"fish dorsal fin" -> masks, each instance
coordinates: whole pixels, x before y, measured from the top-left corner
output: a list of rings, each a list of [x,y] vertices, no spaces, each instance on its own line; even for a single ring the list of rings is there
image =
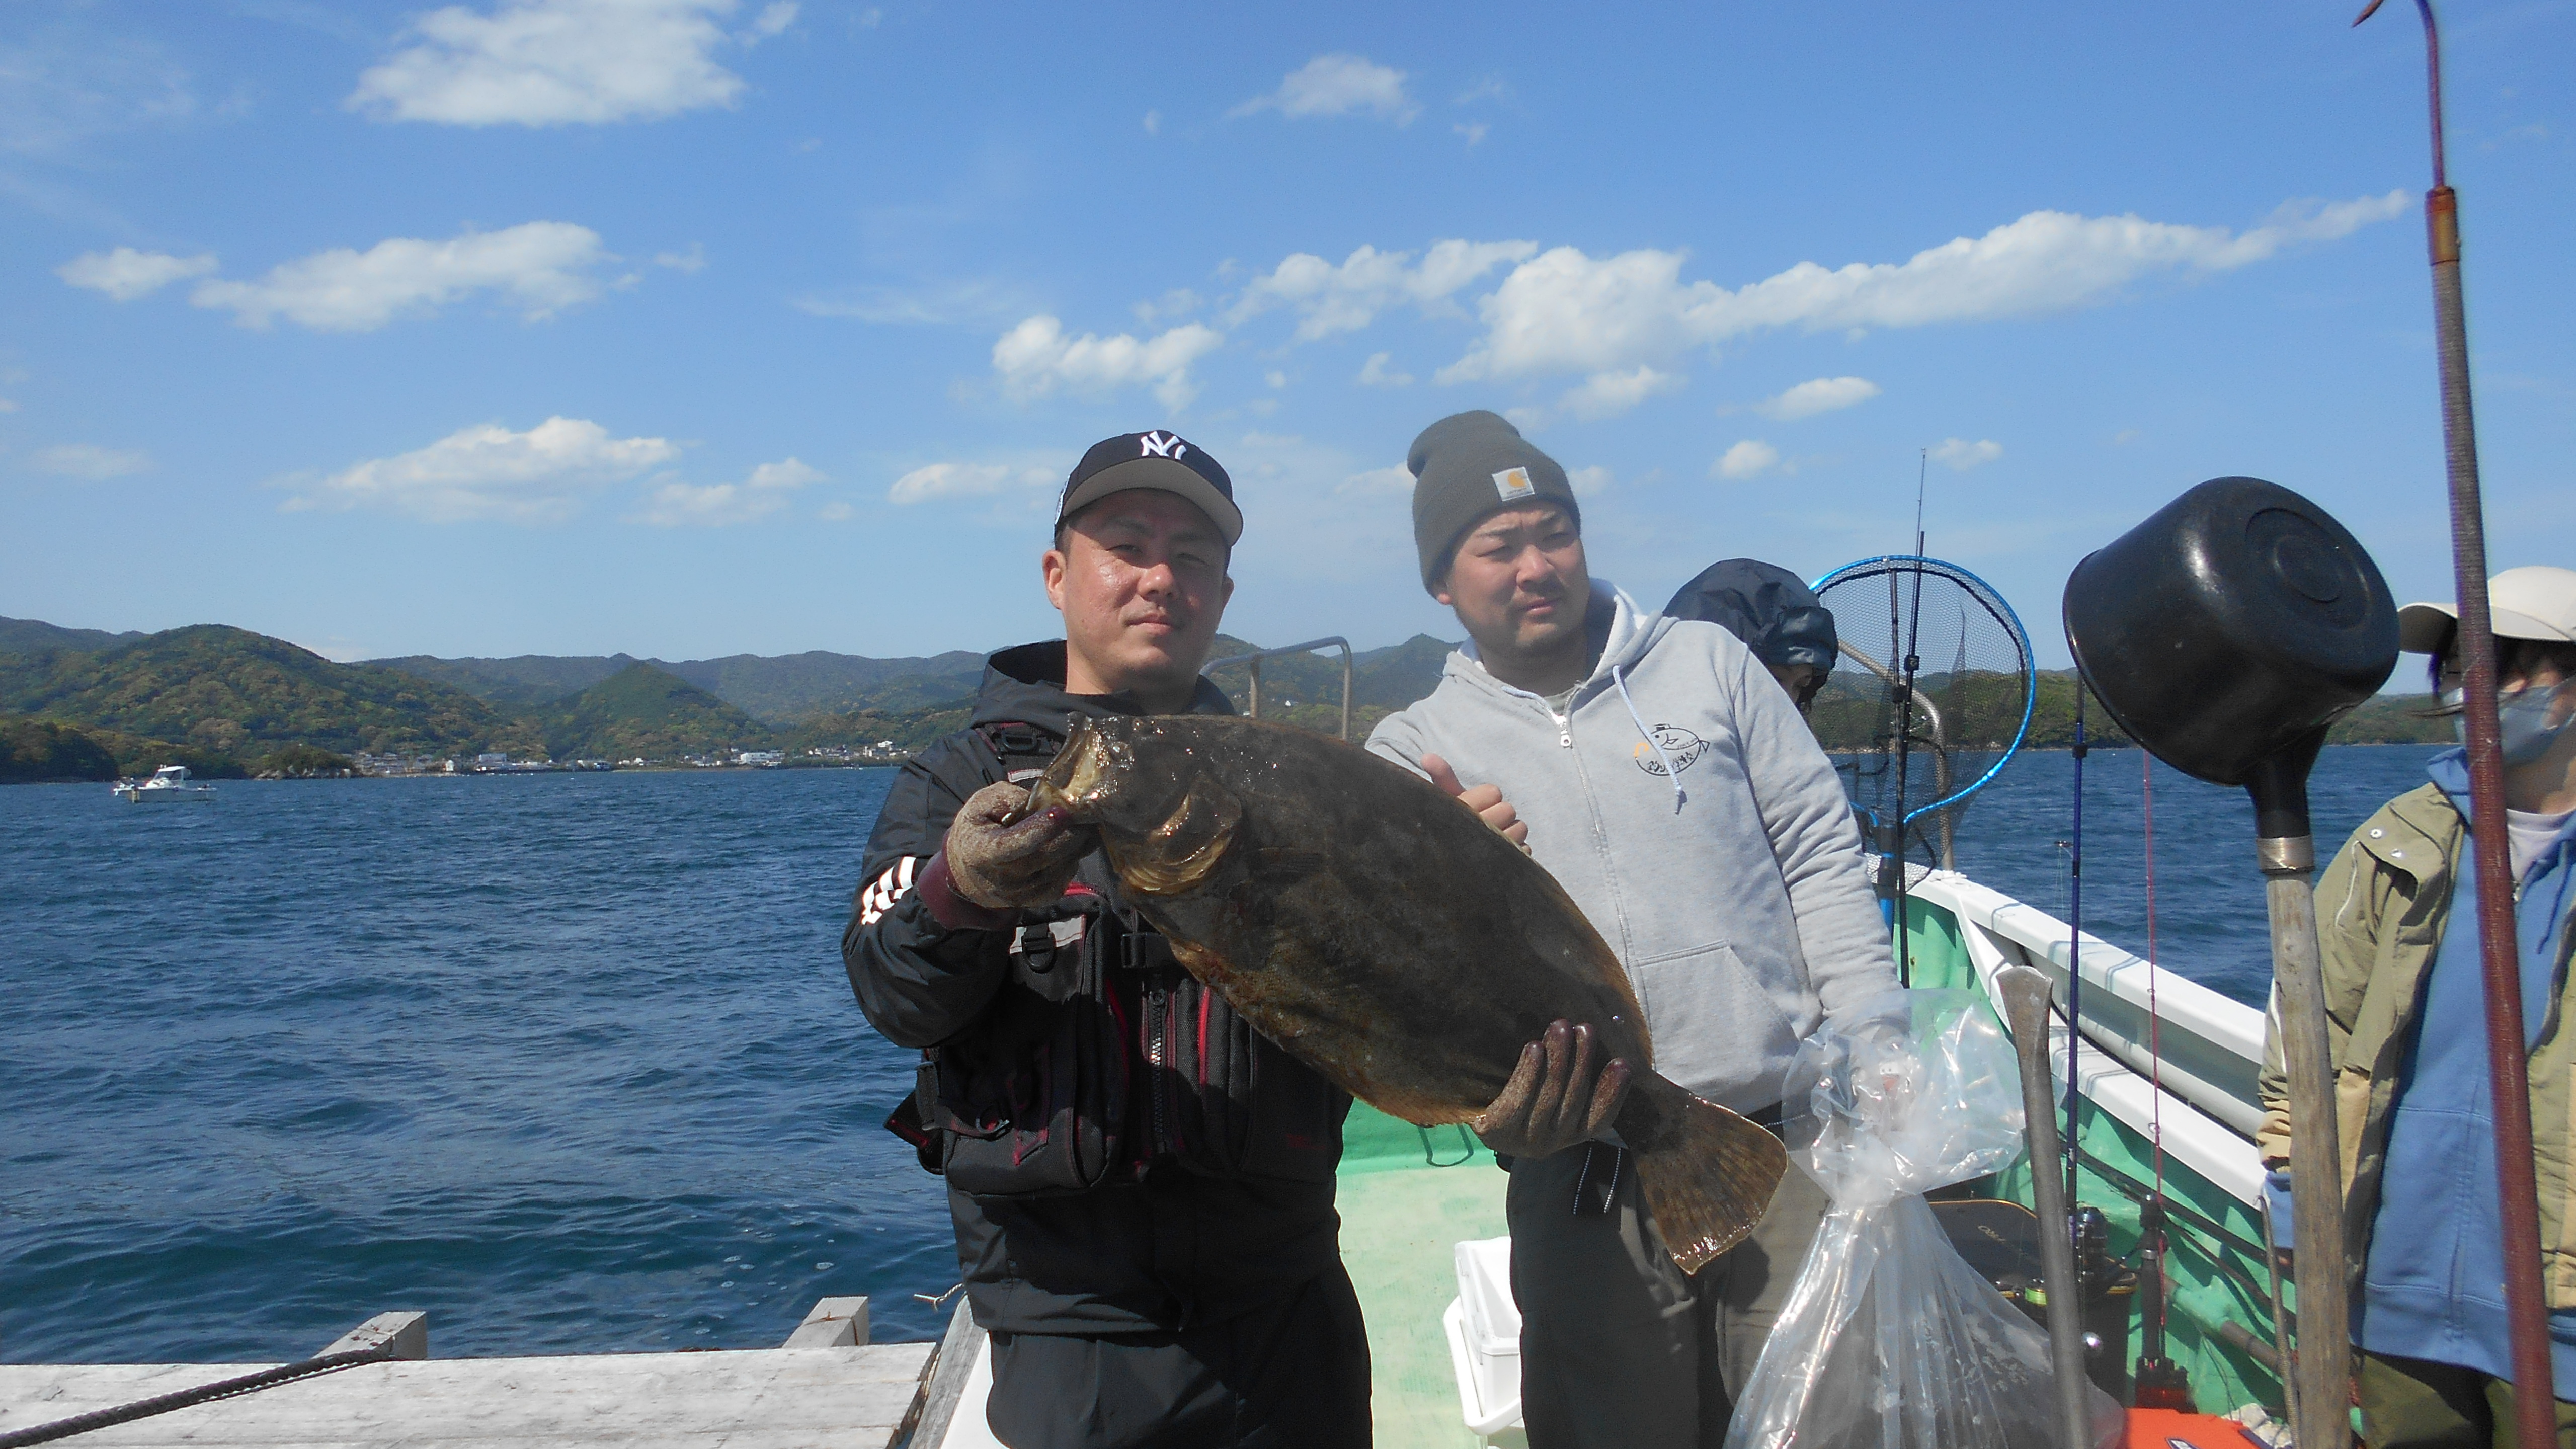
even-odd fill
[[[1144,895],[1177,895],[1199,886],[1217,869],[1234,839],[1243,815],[1239,802],[1203,774],[1194,779],[1180,806],[1161,824],[1134,845],[1122,847],[1113,840],[1104,840],[1118,875],[1132,889]]]

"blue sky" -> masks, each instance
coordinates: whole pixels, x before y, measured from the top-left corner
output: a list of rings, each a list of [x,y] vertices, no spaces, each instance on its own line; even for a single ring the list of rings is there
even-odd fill
[[[1248,517],[1228,631],[1268,643],[1339,632],[1365,647],[1455,627],[1415,582],[1402,454],[1425,423],[1470,406],[1507,410],[1582,482],[1593,568],[1653,605],[1710,560],[1750,553],[1810,574],[1907,544],[1921,452],[1929,448],[1928,548],[1986,575],[2019,607],[2054,664],[2058,594],[2072,562],[2201,478],[2246,472],[2307,492],[2364,538],[2402,599],[2449,592],[2421,202],[2426,173],[2419,27],[2401,5],[2353,31],[2345,0],[2148,6],[1166,7],[915,6],[835,0],[481,0],[442,9],[269,0],[190,4],[20,2],[0,18],[0,614],[119,629],[233,622],[347,658],[389,654],[935,652],[1053,632],[1036,576],[1054,486],[1087,443],[1112,432],[1171,426],[1227,464]],[[2576,310],[2566,278],[2576,207],[2576,3],[2453,5],[2447,71],[2494,563],[2576,562]]]

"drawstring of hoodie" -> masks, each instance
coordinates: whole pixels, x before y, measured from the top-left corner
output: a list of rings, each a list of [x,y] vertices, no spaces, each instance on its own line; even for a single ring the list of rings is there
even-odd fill
[[[1636,727],[1654,752],[1673,788],[1675,813],[1680,813],[1688,797],[1680,780],[1680,774],[1653,731],[1649,729],[1636,709],[1624,679],[1624,666],[1614,666],[1612,672],[1615,685]]]

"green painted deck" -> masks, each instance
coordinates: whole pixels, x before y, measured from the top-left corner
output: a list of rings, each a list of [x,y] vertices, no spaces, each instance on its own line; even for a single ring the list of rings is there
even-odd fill
[[[1441,1316],[1456,1294],[1454,1243],[1503,1236],[1505,1173],[1464,1127],[1418,1128],[1358,1102],[1347,1121],[1337,1195],[1343,1256],[1365,1314],[1371,1349],[1375,1440],[1382,1449],[1472,1449],[1484,1442],[1466,1427]],[[1518,1442],[1517,1430],[1492,1443]]]

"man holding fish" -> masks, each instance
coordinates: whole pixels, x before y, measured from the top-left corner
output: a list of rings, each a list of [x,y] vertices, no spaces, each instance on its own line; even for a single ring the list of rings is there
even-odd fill
[[[887,1039],[925,1051],[919,1087],[893,1123],[946,1178],[968,1304],[991,1338],[990,1427],[1009,1446],[1357,1446],[1369,1443],[1369,1358],[1357,1300],[1339,1259],[1334,1176],[1349,1097],[1266,1038],[1180,965],[1086,831],[1052,808],[1018,819],[1032,781],[1063,745],[1068,720],[1232,714],[1224,695],[1199,675],[1233,586],[1226,567],[1243,523],[1223,467],[1175,433],[1113,436],[1090,449],[1068,478],[1041,577],[1065,637],[991,656],[969,727],[916,756],[891,790],[868,848],[843,954],[860,1004]]]
[[[1493,815],[1516,810],[1528,846],[1614,950],[1646,1012],[1656,1075],[1777,1130],[1784,1071],[1826,1014],[1897,986],[1885,926],[1870,889],[1856,826],[1835,773],[1782,687],[1734,635],[1715,624],[1650,615],[1587,571],[1577,503],[1562,468],[1492,412],[1466,412],[1432,424],[1409,450],[1422,581],[1471,635],[1430,697],[1380,723],[1369,746]],[[1480,1128],[1496,1151],[1516,1156],[1507,1198],[1515,1295],[1524,1316],[1521,1403],[1532,1446],[1716,1446],[1827,1203],[1818,1187],[1793,1165],[1749,1239],[1695,1273],[1676,1263],[1629,1152],[1601,1127],[1603,1111],[1569,1134],[1562,1104],[1615,1099],[1636,1063],[1605,1062],[1589,1041],[1597,1023],[1558,1024]],[[1556,1107],[1549,1130],[1532,1131],[1511,1107]]]

